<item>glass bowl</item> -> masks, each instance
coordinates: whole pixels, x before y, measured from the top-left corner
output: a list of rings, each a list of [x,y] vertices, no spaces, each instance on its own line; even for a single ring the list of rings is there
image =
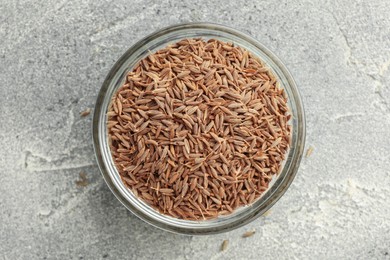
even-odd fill
[[[168,231],[190,235],[219,233],[231,230],[247,224],[263,214],[284,194],[296,175],[304,149],[305,139],[305,121],[303,105],[296,85],[291,75],[281,61],[269,50],[253,38],[238,31],[221,25],[206,23],[189,23],[171,26],[157,31],[141,40],[128,49],[115,64],[104,81],[98,96],[94,112],[93,123],[93,142],[98,165],[107,184],[119,201],[134,214],[149,224]],[[177,219],[160,213],[136,197],[123,183],[113,161],[108,143],[107,126],[107,118],[106,114],[112,97],[116,91],[124,82],[126,74],[136,65],[139,60],[171,43],[182,39],[200,37],[205,39],[214,38],[226,42],[231,42],[248,50],[258,57],[269,67],[280,82],[280,87],[284,89],[288,96],[288,104],[292,118],[289,122],[292,126],[292,138],[291,145],[287,153],[282,170],[279,174],[274,176],[267,191],[263,193],[261,197],[251,204],[237,209],[233,213],[213,219],[197,221]]]

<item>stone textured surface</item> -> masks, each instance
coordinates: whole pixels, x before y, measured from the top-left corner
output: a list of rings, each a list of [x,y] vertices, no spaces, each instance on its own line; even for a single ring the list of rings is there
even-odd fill
[[[212,1],[137,0],[127,1],[17,1],[8,0],[0,2],[0,144],[0,258],[11,259],[303,259],[389,259],[390,255],[390,24],[388,0],[364,1],[230,1],[222,4]],[[91,138],[91,116],[80,118],[79,113],[87,108],[92,108],[101,84],[110,68],[125,50],[145,35],[165,26],[187,21],[209,21],[228,25],[254,36],[276,53],[285,63],[297,81],[303,98],[307,115],[307,145],[315,147],[312,156],[303,159],[298,175],[288,192],[271,210],[270,214],[240,229],[224,234],[200,237],[181,236],[161,231],[144,223],[128,212],[114,197],[104,183],[95,162]],[[85,187],[76,187],[80,171],[86,171],[89,184]],[[226,252],[218,252],[223,239],[231,240]],[[243,239],[240,234],[253,229],[258,232],[252,237]]]

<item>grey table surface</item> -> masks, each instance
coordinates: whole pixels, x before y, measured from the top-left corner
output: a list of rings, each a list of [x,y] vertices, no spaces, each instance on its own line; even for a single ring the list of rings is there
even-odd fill
[[[3,0],[0,4],[0,193],[0,259],[322,259],[390,259],[390,250],[390,25],[388,0],[364,1],[224,1],[140,1],[19,1]],[[93,107],[100,87],[111,66],[131,45],[148,34],[165,26],[188,21],[207,21],[225,24],[253,36],[271,49],[284,61],[296,80],[303,98],[307,117],[307,145],[314,148],[312,155],[303,159],[295,181],[282,199],[264,216],[244,227],[224,234],[196,237],[177,235],[156,229],[129,213],[111,193],[102,178],[95,161],[91,137],[91,115],[83,118],[78,113]],[[86,171],[88,184],[85,188],[75,185],[81,171]],[[224,238],[230,241],[228,249],[221,253],[219,249]],[[240,236],[245,232],[255,229],[257,234],[245,239]]]

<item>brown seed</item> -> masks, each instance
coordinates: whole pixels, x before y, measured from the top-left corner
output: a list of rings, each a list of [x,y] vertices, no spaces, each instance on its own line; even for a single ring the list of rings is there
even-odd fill
[[[216,204],[221,205],[221,201],[213,197],[210,198],[216,203]]]
[[[176,76],[179,78],[183,78],[187,76],[192,72],[190,71],[184,71],[180,73]]]
[[[120,99],[118,97],[117,101],[118,115],[121,115],[122,113],[122,103]]]
[[[79,173],[79,177],[80,179],[76,181],[76,185],[80,187],[84,187],[88,185],[88,181],[86,173],[83,171]]]
[[[251,231],[249,231],[245,232],[242,236],[243,238],[247,238],[253,236],[255,234],[255,230]]]
[[[181,194],[181,197],[184,198],[184,196],[185,196],[187,192],[189,187],[188,184],[189,183],[185,183],[183,186]]]
[[[194,162],[195,164],[199,164],[205,161],[205,158],[195,158]]]
[[[227,249],[229,242],[229,240],[224,240],[221,245],[221,251],[225,251]]]
[[[169,194],[174,192],[174,190],[172,189],[165,188],[161,188],[159,191],[162,193]]]
[[[194,190],[197,184],[197,178],[196,177],[191,180],[190,189],[191,191]]]
[[[85,109],[84,111],[80,112],[80,116],[83,117],[85,117],[89,115],[91,111],[91,109],[89,108]]]

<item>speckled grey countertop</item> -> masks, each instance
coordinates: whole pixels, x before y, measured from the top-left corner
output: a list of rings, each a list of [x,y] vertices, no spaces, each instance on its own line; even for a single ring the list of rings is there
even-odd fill
[[[364,1],[234,1],[223,3],[208,1],[60,1],[17,1],[8,0],[0,2],[0,195],[0,258],[11,259],[295,259],[390,259],[390,25],[388,0]],[[293,185],[268,214],[247,226],[225,234],[197,237],[176,235],[159,230],[142,222],[126,210],[113,196],[102,179],[95,162],[91,138],[91,116],[80,118],[79,113],[87,108],[92,108],[102,82],[111,67],[127,48],[146,35],[168,25],[189,21],[209,21],[228,25],[251,35],[273,50],[285,63],[295,77],[304,101],[307,117],[307,145],[314,148],[312,155],[304,159]],[[87,173],[88,184],[85,188],[76,185],[81,170]],[[229,239],[230,243],[226,252],[218,252],[223,239]],[[253,228],[257,231],[253,237],[242,239],[242,233]]]

